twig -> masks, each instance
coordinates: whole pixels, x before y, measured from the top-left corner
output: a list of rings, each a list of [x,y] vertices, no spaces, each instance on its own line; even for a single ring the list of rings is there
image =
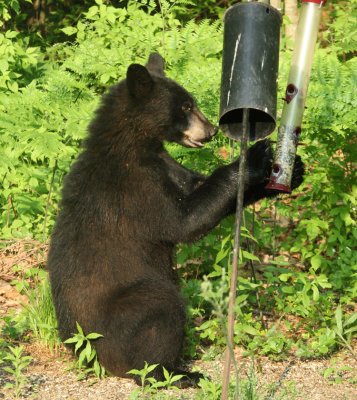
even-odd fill
[[[274,203],[273,208],[274,212],[273,219],[273,233],[272,238],[273,242],[272,245],[273,250],[272,259],[275,260],[276,254],[276,225],[277,213],[276,206]],[[278,201],[277,199],[276,201]]]
[[[52,191],[53,187],[55,174],[57,170],[58,164],[58,163],[57,159],[56,159],[52,174],[49,191],[48,194],[46,204],[44,220],[43,233],[43,238],[45,241],[46,237],[46,232],[48,213],[49,205],[51,198]]]
[[[275,383],[269,394],[263,399],[266,400],[273,400],[275,394],[280,388],[283,382],[287,376],[291,369],[291,368],[295,363],[295,361],[293,360],[291,361],[290,361],[281,374],[278,379]]]

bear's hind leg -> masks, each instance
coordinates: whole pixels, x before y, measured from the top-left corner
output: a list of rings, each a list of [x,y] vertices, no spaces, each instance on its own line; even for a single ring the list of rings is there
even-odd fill
[[[120,376],[129,376],[140,383],[140,379],[127,374],[131,369],[143,369],[146,361],[149,365],[159,364],[150,375],[159,380],[164,380],[163,367],[170,373],[187,375],[176,383],[178,387],[196,386],[200,378],[199,374],[175,370],[181,358],[184,338],[185,314],[185,306],[177,287],[170,282],[147,279],[139,282],[124,291],[120,290],[117,294],[115,299],[111,301],[106,316],[108,323],[105,330],[106,334],[98,343],[97,349],[100,361],[110,372]]]

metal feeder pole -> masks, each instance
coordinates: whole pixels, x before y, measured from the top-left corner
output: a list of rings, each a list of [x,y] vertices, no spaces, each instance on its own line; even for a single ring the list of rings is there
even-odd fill
[[[228,304],[227,331],[227,347],[225,355],[223,374],[222,400],[228,399],[229,384],[230,376],[230,368],[232,357],[234,357],[234,332],[235,310],[235,302],[236,298],[238,274],[239,256],[239,251],[241,246],[240,239],[242,220],[244,197],[244,172],[246,168],[247,148],[249,133],[249,108],[243,108],[242,129],[242,133],[240,145],[240,154],[238,178],[238,187],[235,220],[235,237],[233,251],[232,269],[231,274],[229,299]]]
[[[276,128],[276,104],[279,48],[281,15],[275,8],[270,6],[270,0],[259,1],[238,3],[228,9],[225,15],[220,111],[220,126],[224,134],[230,138],[241,142],[238,181],[238,187],[235,226],[235,236],[228,307],[227,340],[223,375],[222,400],[228,399],[231,360],[234,356],[234,328],[240,241],[240,236],[244,199],[244,176],[246,168],[248,139],[252,141],[266,137]]]
[[[295,43],[290,70],[280,125],[278,133],[276,152],[270,180],[266,188],[285,193],[291,193],[291,182],[297,146],[301,131],[301,127],[310,77],[314,51],[321,16],[322,6],[327,0],[303,0],[295,39]]]

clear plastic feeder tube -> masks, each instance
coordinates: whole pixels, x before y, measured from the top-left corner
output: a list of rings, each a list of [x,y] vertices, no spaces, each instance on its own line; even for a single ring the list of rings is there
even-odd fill
[[[275,158],[271,175],[267,188],[289,193],[291,192],[291,181],[298,141],[301,131],[301,127],[311,70],[314,52],[319,26],[321,15],[321,11],[324,1],[316,0],[303,0],[299,21],[297,28],[291,66],[286,89],[285,102],[282,113],[281,121],[278,134]]]

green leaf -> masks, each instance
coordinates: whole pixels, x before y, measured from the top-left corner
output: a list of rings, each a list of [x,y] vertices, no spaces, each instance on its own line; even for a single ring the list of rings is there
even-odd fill
[[[66,28],[62,28],[61,31],[62,31],[68,36],[70,36],[76,33],[77,33],[77,28],[73,27],[64,27]]]
[[[324,345],[321,345],[319,348],[319,352],[322,354],[326,354],[330,351],[329,350],[328,346]]]
[[[343,334],[343,330],[342,313],[342,309],[340,305],[336,308],[335,315],[335,319],[337,328],[337,332],[341,335]]]
[[[76,325],[78,333],[84,336],[84,333],[81,327],[77,321],[76,324]]]
[[[345,321],[343,325],[346,327],[353,324],[357,321],[357,312],[354,313]]]
[[[81,369],[85,364],[84,363],[85,357],[86,359],[86,355],[85,351],[81,351],[81,353],[79,355],[78,360],[78,364]]]
[[[150,385],[151,388],[155,389],[162,388],[167,386],[167,383],[164,381],[160,381],[158,382],[155,378],[151,377],[150,376],[147,380],[147,381]]]
[[[322,259],[322,257],[320,255],[315,255],[310,259],[311,265],[315,272],[321,265]]]
[[[78,339],[77,343],[76,341],[75,349],[75,353],[77,353],[77,351],[81,348],[84,342],[84,340],[82,339]]]
[[[171,384],[183,378],[186,375],[177,374],[179,375],[175,375],[171,377],[170,382]]]
[[[328,379],[333,373],[334,375],[335,369],[336,368],[328,367],[330,368],[326,368],[323,373],[323,377],[326,379]]]
[[[96,376],[99,377],[101,376],[101,367],[98,361],[96,359],[93,365],[93,369]]]
[[[85,352],[85,356],[88,362],[91,361],[90,356],[91,358],[92,348],[90,342],[88,341],[84,350],[83,351]]]
[[[104,336],[98,333],[90,333],[85,337],[90,340],[96,339]]]
[[[73,343],[77,343],[78,339],[76,337],[72,337],[64,341],[64,343],[69,344]]]
[[[236,304],[239,305],[245,301],[246,301],[249,296],[249,294],[241,294],[243,295],[238,295],[236,298]]]
[[[11,39],[15,38],[19,33],[20,32],[12,31],[7,31],[5,35],[6,38]]]
[[[149,365],[147,368],[147,372],[149,373],[153,371],[159,364],[151,364],[153,365]]]
[[[86,14],[86,18],[91,19],[96,15],[98,14],[99,8],[96,6],[92,6],[92,8],[91,6]]]
[[[92,361],[96,356],[96,351],[95,349],[91,349],[91,351],[88,358],[88,355],[87,358],[88,363]]]
[[[287,282],[292,275],[291,273],[284,273],[279,275],[279,279],[283,282]]]
[[[344,332],[345,336],[353,333],[357,331],[357,326],[355,326],[344,330]]]
[[[128,374],[136,375],[141,376],[142,374],[141,370],[135,369],[131,369],[133,370],[128,371]]]
[[[260,335],[260,332],[256,329],[253,327],[249,325],[243,324],[239,324],[239,330],[249,334],[251,335],[258,336]]]
[[[296,293],[295,292],[295,291],[294,287],[290,286],[283,286],[281,289],[283,293],[290,294]]]
[[[219,251],[216,256],[215,264],[217,264],[225,258],[226,258],[227,255],[229,251],[228,249],[225,250],[223,249]]]
[[[312,288],[313,294],[313,299],[316,303],[317,302],[320,296],[319,290],[316,285],[313,284],[311,288]]]
[[[166,381],[169,381],[170,379],[170,373],[166,370],[167,369],[163,367],[163,374]]]
[[[255,261],[260,262],[259,258],[253,254],[247,251],[243,250],[242,251],[243,257],[248,260],[252,260]]]

